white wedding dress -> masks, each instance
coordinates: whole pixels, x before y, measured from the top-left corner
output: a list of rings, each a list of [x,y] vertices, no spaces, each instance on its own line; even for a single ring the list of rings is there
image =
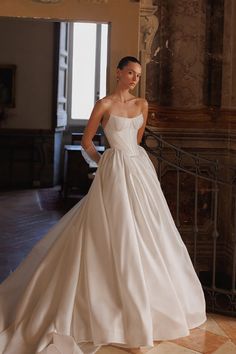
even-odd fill
[[[131,118],[111,115],[104,130],[111,147],[106,150],[99,162],[95,178],[87,195],[64,216],[34,248],[19,266],[0,286],[0,353],[9,354],[82,354],[93,354],[103,345],[110,343],[127,347],[153,347],[153,340],[166,340],[189,335],[189,329],[201,325],[206,319],[204,298],[202,288],[191,262],[189,255],[175,225],[164,197],[154,167],[145,150],[137,144],[137,132],[143,121],[142,115]]]

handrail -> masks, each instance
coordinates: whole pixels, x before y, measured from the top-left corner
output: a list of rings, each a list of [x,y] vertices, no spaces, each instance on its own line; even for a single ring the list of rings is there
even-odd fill
[[[156,167],[160,183],[162,182],[163,170],[163,166],[169,166],[176,171],[176,210],[175,221],[177,228],[181,228],[181,195],[180,171],[195,177],[193,181],[194,199],[192,211],[194,216],[190,226],[189,241],[192,246],[193,265],[202,282],[207,304],[207,310],[232,316],[236,316],[236,187],[236,167],[234,168],[217,160],[212,160],[187,151],[173,144],[168,142],[158,133],[146,128],[141,144],[147,152],[158,160]],[[199,243],[200,230],[198,217],[199,209],[199,179],[203,179],[211,182],[211,187],[207,190],[210,194],[211,202],[208,206],[210,211],[208,232],[204,255],[199,250],[199,244],[203,247],[204,240]],[[227,234],[220,235],[219,220],[219,210],[223,209],[232,214],[232,220],[228,219],[228,226],[227,231],[222,231]],[[208,278],[212,280],[206,283],[202,275],[201,271],[198,272],[202,259],[207,262],[207,272]],[[222,204],[223,199],[219,198],[226,190],[229,196],[229,205]],[[227,263],[227,267],[223,268],[219,265],[218,256],[222,257],[222,250],[225,263]],[[224,286],[219,284],[222,279],[221,272],[226,272],[222,275],[228,279]],[[226,242],[222,245],[222,240]],[[209,249],[210,245],[212,245],[212,249]],[[199,253],[201,257],[199,261]]]
[[[220,165],[218,160],[213,160],[200,156],[197,154],[191,153],[173,144],[168,142],[163,138],[161,134],[154,132],[148,128],[146,128],[142,142],[142,145],[146,150],[159,159],[166,162],[169,165],[187,173],[195,176],[197,175],[204,179],[211,181],[216,181],[221,184],[228,185],[236,185],[236,169],[222,162],[221,161]],[[157,152],[158,150],[163,149],[163,143],[167,147],[172,148],[176,153],[180,163],[180,154],[187,156],[191,158],[195,161],[197,169],[199,173],[194,172],[184,167],[179,164],[179,165],[167,160],[167,159],[163,158],[161,154]],[[214,168],[215,172],[215,178],[203,175],[199,169],[200,162],[204,162],[210,165]],[[232,175],[230,180],[225,180],[219,177],[218,177],[216,173],[220,171],[220,167],[225,168],[227,167],[228,170],[231,171]],[[145,142],[151,137],[155,139],[162,145],[154,147],[158,149],[156,151]]]

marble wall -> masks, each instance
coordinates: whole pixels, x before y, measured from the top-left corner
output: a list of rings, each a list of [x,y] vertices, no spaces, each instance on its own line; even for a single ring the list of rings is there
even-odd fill
[[[207,106],[212,106],[217,107],[221,106],[222,88],[224,13],[225,4],[223,0],[216,1],[208,0],[156,0],[151,3],[156,7],[155,15],[158,20],[158,27],[152,41],[151,50],[151,59],[147,62],[146,85],[146,96],[150,102],[154,102],[161,106],[197,109]]]
[[[236,108],[236,87],[235,83],[236,79],[236,20],[236,4],[234,0],[225,0],[224,17],[224,26],[223,53],[223,66],[222,89],[222,108]]]
[[[157,35],[153,44],[153,58],[156,63],[160,79],[157,89],[157,101],[162,105],[168,105],[178,107],[199,107],[202,103],[202,89],[204,77],[204,53],[203,49],[205,44],[204,37],[205,24],[204,21],[204,10],[203,1],[192,1],[178,0],[176,1],[160,1],[158,12],[160,19],[160,26],[164,26]]]
[[[148,16],[155,16],[158,24],[154,33],[149,53],[146,57],[146,96],[149,102],[148,128],[159,137],[164,139],[157,145],[161,151],[150,155],[159,172],[161,168],[161,182],[171,210],[191,255],[194,249],[194,231],[197,235],[197,269],[208,276],[213,272],[213,263],[215,262],[218,279],[230,279],[232,284],[233,255],[235,251],[235,226],[229,220],[233,220],[236,179],[236,108],[236,59],[236,2],[232,0],[153,0],[147,4],[156,11]],[[198,205],[197,213],[194,215],[194,206],[196,199],[194,178],[188,173],[180,175],[179,213],[176,213],[177,205],[177,184],[176,173],[180,159],[185,169],[189,171],[197,171],[194,160],[188,161],[188,153],[205,158],[210,161],[217,161],[216,168],[225,184],[218,184],[213,180],[209,181],[199,178],[197,195]],[[199,169],[211,177],[211,171],[203,164]],[[214,238],[217,238],[216,255],[212,254]],[[165,142],[175,145],[178,150],[171,149]],[[187,154],[179,155],[178,147],[184,150]],[[217,187],[217,207],[214,206]],[[169,156],[172,165],[165,162]],[[178,159],[174,167],[174,159]],[[216,212],[218,217],[213,220]],[[159,160],[154,156],[161,156]],[[142,53],[142,59],[146,56]]]

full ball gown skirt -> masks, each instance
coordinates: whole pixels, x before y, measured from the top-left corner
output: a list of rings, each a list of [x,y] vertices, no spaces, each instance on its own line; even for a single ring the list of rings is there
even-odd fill
[[[95,178],[87,195],[66,214],[32,250],[19,266],[0,286],[0,353],[9,354],[61,353],[66,354],[91,354],[96,352],[101,345],[113,343],[122,347],[153,347],[153,340],[164,340],[187,336],[190,329],[200,325],[206,320],[204,296],[201,285],[195,272],[188,253],[175,225],[164,197],[154,167],[145,150],[137,144],[137,132],[143,122],[142,114],[133,118],[111,115],[104,129],[105,133],[110,145],[100,159]]]

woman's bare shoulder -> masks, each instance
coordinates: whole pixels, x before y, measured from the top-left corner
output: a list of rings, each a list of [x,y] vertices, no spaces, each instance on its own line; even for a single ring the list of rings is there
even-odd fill
[[[140,106],[140,107],[144,109],[148,107],[148,102],[145,98],[137,97],[136,104]]]
[[[137,99],[140,104],[147,105],[148,103],[148,101],[146,99],[141,97],[137,97]]]
[[[94,114],[98,115],[102,117],[110,108],[111,104],[111,100],[107,97],[104,97],[104,98],[97,100],[93,109],[93,114]]]
[[[93,114],[98,117],[101,117],[99,118],[100,120],[102,119],[106,116],[110,114],[109,113],[111,109],[113,101],[111,97],[112,96],[106,96],[106,97],[99,99],[96,103],[93,110]]]
[[[107,96],[106,96],[101,99],[98,101],[96,102],[98,102],[103,106],[106,108],[108,108],[112,105],[113,101],[113,96],[111,95]]]

